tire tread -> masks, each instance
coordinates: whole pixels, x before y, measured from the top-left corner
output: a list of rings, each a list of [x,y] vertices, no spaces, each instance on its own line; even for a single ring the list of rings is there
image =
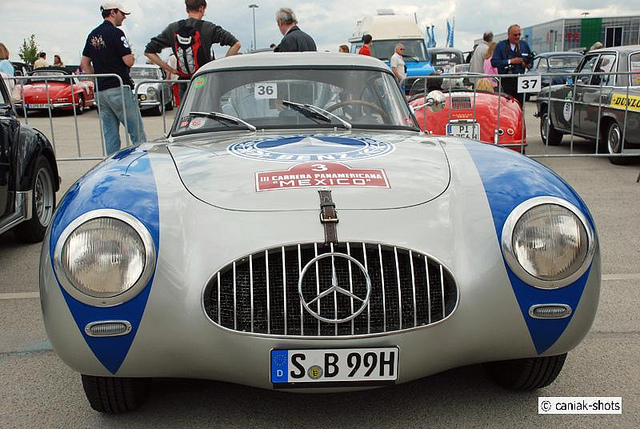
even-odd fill
[[[91,376],[82,374],[82,381],[85,394],[91,406],[94,410],[108,414],[120,414],[136,410],[142,405],[149,391],[150,379],[142,378],[131,378],[109,377]]]
[[[560,373],[564,364],[567,354],[560,355],[493,362],[485,364],[485,368],[489,376],[498,384],[508,389],[521,391],[538,389],[550,385],[557,377]]]

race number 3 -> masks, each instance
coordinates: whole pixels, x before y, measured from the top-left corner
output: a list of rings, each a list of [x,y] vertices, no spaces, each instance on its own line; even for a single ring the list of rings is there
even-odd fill
[[[254,89],[254,99],[277,99],[277,84],[272,82],[262,82],[260,83],[256,83]]]
[[[518,93],[536,93],[540,92],[541,88],[541,75],[525,75],[518,77]]]

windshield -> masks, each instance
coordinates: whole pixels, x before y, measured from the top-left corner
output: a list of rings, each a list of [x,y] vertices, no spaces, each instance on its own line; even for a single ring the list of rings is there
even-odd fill
[[[402,43],[404,45],[405,49],[403,57],[404,57],[417,62],[427,62],[427,54],[425,44],[423,39],[407,39],[403,40],[384,40],[376,41],[375,39],[371,45],[371,50],[372,56],[382,60],[389,60],[394,53],[395,47],[398,43]]]
[[[130,71],[130,75],[132,79],[136,80],[155,80],[162,79],[160,69],[154,68],[141,68],[133,67]]]
[[[45,78],[47,82],[64,82],[69,83],[71,80],[71,76],[65,74],[61,72],[55,71],[36,71],[30,76],[29,83],[36,82],[45,82]]]
[[[334,69],[322,69],[273,68],[265,69],[226,70],[203,74],[193,79],[172,131],[172,136],[207,131],[262,129],[339,128],[368,128],[387,129],[414,128],[415,124],[407,105],[394,79],[390,73],[379,70],[353,69],[338,68]]]
[[[549,69],[569,69],[574,70],[578,65],[582,57],[583,56],[575,56],[559,57],[556,56],[552,57],[548,58]]]

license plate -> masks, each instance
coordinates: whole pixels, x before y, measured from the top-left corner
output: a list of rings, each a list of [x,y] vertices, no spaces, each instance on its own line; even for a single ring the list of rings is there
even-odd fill
[[[27,104],[27,108],[30,109],[48,109],[50,105],[46,104]]]
[[[448,123],[447,126],[447,135],[478,140],[479,140],[480,136],[480,127],[478,123]]]
[[[296,387],[313,385],[317,387],[323,387],[339,385],[386,384],[393,383],[397,380],[399,351],[398,347],[385,347],[383,348],[351,349],[326,349],[288,350],[271,350],[271,383],[276,387]]]

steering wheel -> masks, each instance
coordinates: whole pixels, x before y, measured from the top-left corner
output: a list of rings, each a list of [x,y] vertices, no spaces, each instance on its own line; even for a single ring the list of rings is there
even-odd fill
[[[333,105],[326,108],[327,112],[333,112],[333,111],[348,105],[357,105],[366,107],[370,108],[381,115],[384,122],[388,123],[392,122],[390,115],[379,106],[371,102],[360,100],[355,99],[353,100],[347,100],[339,102]]]

